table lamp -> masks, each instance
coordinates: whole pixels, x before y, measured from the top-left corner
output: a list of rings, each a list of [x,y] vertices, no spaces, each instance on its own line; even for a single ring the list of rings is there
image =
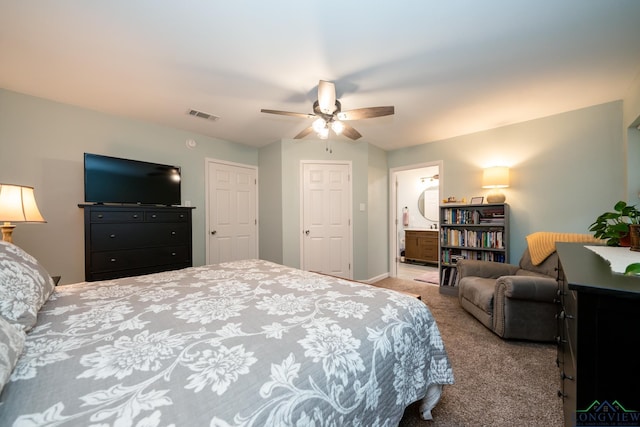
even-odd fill
[[[482,187],[493,189],[487,196],[487,203],[504,203],[507,197],[498,189],[509,187],[509,168],[504,166],[496,166],[484,169],[483,176]]]
[[[46,222],[39,211],[35,200],[33,187],[7,184],[0,184],[0,223],[4,223],[0,227],[2,234],[2,240],[13,244],[12,233],[16,225],[11,223],[26,222],[38,222],[42,223]]]

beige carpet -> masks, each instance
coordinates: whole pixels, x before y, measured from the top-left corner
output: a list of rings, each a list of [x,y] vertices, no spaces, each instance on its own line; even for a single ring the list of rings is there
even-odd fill
[[[404,427],[423,426],[540,426],[550,427],[563,425],[561,401],[557,396],[559,385],[559,373],[556,363],[556,347],[552,344],[547,344],[502,340],[486,328],[461,308],[456,297],[439,294],[438,287],[415,281],[387,278],[373,285],[420,294],[435,317],[453,368],[455,381],[454,385],[445,386],[441,400],[433,411],[434,421],[422,421],[418,414],[417,403],[406,410],[400,426]]]

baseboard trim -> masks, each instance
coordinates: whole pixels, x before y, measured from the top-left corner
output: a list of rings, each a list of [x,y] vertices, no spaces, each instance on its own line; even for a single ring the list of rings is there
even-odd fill
[[[371,284],[389,277],[389,273],[387,272],[369,279],[363,280],[361,280],[359,281],[367,284]]]

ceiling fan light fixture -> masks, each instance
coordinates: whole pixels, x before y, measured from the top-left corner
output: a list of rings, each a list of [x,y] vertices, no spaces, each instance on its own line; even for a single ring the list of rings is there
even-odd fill
[[[264,113],[274,114],[306,118],[316,118],[312,125],[306,128],[297,134],[293,139],[300,139],[305,137],[313,132],[321,139],[327,139],[331,131],[338,135],[342,135],[352,140],[356,140],[362,137],[360,133],[350,125],[343,123],[343,121],[348,121],[393,115],[395,111],[393,106],[369,107],[350,110],[343,112],[341,102],[336,99],[335,84],[331,82],[320,80],[318,87],[318,98],[313,104],[313,113],[302,113],[286,111],[265,109],[260,110]]]
[[[329,129],[330,128],[326,127],[322,129],[318,131],[317,130],[318,137],[321,139],[328,139],[329,133]]]
[[[313,122],[312,126],[315,132],[318,133],[323,129],[324,129],[328,126],[327,125],[326,121],[322,118],[318,118]]]
[[[338,135],[340,135],[344,129],[344,126],[342,122],[335,120],[337,121],[332,121],[331,125],[331,129]]]

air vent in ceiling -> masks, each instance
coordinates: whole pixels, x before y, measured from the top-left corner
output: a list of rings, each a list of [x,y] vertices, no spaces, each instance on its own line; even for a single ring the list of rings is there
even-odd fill
[[[192,116],[201,118],[213,121],[215,121],[219,119],[219,117],[212,114],[197,110],[193,109],[189,109],[191,110],[188,110],[188,114]]]

